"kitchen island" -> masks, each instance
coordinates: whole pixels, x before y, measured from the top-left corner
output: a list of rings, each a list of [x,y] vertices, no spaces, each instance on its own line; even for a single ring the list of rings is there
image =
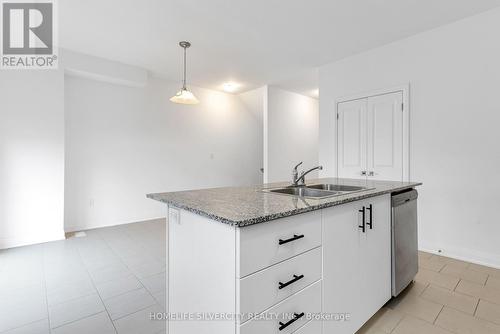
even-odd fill
[[[391,298],[391,194],[416,187],[421,183],[393,182],[327,178],[307,181],[307,185],[324,184],[363,188],[349,192],[339,192],[328,197],[315,198],[295,196],[271,192],[286,187],[287,183],[279,183],[250,187],[219,188],[155,194],[149,194],[149,198],[168,204],[168,313],[171,318],[168,323],[168,332],[172,334],[197,333],[239,334],[276,333],[354,333],[381,307]]]

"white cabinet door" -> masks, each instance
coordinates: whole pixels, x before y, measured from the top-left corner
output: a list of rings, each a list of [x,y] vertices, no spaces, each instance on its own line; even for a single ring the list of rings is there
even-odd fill
[[[361,172],[366,170],[366,160],[367,156],[366,149],[366,121],[367,99],[338,103],[338,155],[338,173],[339,177],[348,178],[357,178],[364,177]]]
[[[367,170],[369,179],[403,181],[403,96],[402,92],[396,92],[368,98],[367,121]]]
[[[328,314],[349,314],[349,321],[326,320],[323,324],[323,333],[348,334],[353,334],[381,308],[391,297],[391,264],[390,231],[390,195],[384,195],[323,210],[323,313]],[[365,206],[365,231],[362,230],[362,215],[360,211]],[[371,204],[372,213],[371,220],[369,210]]]
[[[386,180],[403,181],[403,161],[404,157],[403,150],[403,91],[396,92],[339,103],[337,107],[338,116],[337,153],[337,163],[338,177],[345,178],[364,178],[378,180]]]
[[[359,285],[366,279],[362,275],[361,251],[366,240],[366,234],[358,227],[361,222],[361,215],[359,211],[362,206],[362,202],[359,201],[322,210],[323,211],[323,312],[327,314],[339,314],[339,319],[343,313],[350,318],[344,321],[338,319],[324,320],[323,325],[323,333],[352,334],[367,320],[362,317],[369,312],[363,309],[365,298]]]
[[[363,301],[365,305],[360,310],[367,313],[360,315],[366,320],[373,316],[391,297],[391,235],[390,224],[391,220],[390,213],[390,194],[369,198],[363,202],[366,212],[365,216],[366,222],[366,242],[362,244],[361,253],[362,253],[360,261],[362,273],[361,293],[364,297]]]

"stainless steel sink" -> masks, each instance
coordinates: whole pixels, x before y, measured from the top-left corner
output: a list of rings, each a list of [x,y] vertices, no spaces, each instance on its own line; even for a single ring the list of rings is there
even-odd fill
[[[367,190],[374,189],[358,186],[354,186],[334,184],[315,184],[311,185],[301,186],[296,187],[292,186],[279,188],[269,189],[264,189],[261,191],[280,194],[300,197],[307,198],[321,199],[336,196]]]
[[[308,188],[324,190],[330,191],[345,192],[355,192],[367,189],[368,188],[357,186],[342,185],[336,184],[317,184],[313,185],[307,185]]]
[[[340,193],[332,191],[321,190],[313,189],[306,187],[287,187],[283,188],[271,189],[266,189],[263,191],[274,193],[284,194],[289,195],[301,197],[318,198],[324,198],[340,194]]]

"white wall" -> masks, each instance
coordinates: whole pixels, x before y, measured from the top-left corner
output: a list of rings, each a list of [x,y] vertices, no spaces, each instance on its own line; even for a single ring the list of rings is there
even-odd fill
[[[267,85],[262,87],[240,94],[238,96],[247,110],[252,114],[259,125],[255,130],[257,137],[255,143],[260,149],[260,154],[258,158],[257,157],[259,166],[263,169],[265,164],[264,159],[266,156],[267,149],[266,142],[264,136],[265,132],[264,129],[265,125],[264,120],[265,115],[267,115],[266,108],[267,110]],[[264,179],[264,175],[265,174],[261,173],[261,181],[265,180]]]
[[[267,164],[265,167],[265,178],[267,182],[290,181],[292,168],[299,162],[303,161],[301,169],[307,170],[318,165],[318,147],[319,113],[317,100],[306,96],[284,90],[274,87],[268,87],[267,104],[267,125],[265,129],[267,133]],[[312,179],[318,175],[315,171],[307,176]]]
[[[178,85],[151,78],[145,87],[132,87],[67,76],[65,97],[66,115],[66,203],[65,213],[66,230],[78,230],[137,221],[164,216],[164,205],[146,198],[147,193],[172,191],[210,187],[259,184],[262,180],[260,169],[262,165],[262,123],[252,112],[248,111],[238,96],[193,87],[194,92],[201,102],[198,106],[175,105],[168,100],[178,89]]]
[[[63,221],[64,177],[64,115],[63,98],[64,76],[62,71],[17,71],[1,71],[0,79],[0,248],[5,248],[59,239],[64,238]]]
[[[370,91],[410,82],[411,118],[411,179],[425,183],[420,189],[419,210],[419,236],[420,248],[433,251],[442,249],[444,254],[500,267],[500,227],[496,212],[499,202],[500,174],[498,170],[500,163],[499,140],[500,109],[497,97],[500,86],[500,44],[497,39],[500,28],[500,9],[498,9],[361,54],[325,66],[320,69],[320,163],[326,167],[322,175],[335,175],[335,134],[334,102],[336,98],[351,94]]]

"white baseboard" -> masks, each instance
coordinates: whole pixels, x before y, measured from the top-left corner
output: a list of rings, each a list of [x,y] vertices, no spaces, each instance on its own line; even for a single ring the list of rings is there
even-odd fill
[[[101,228],[108,227],[137,223],[150,221],[152,220],[165,219],[166,217],[167,216],[163,216],[159,217],[147,218],[144,219],[131,221],[121,222],[114,222],[107,224],[84,225],[80,226],[65,226],[65,232],[67,233],[74,232],[83,231]]]
[[[24,235],[21,237],[6,237],[0,238],[0,249],[5,249],[36,244],[54,241],[63,240],[65,239],[64,231],[59,231],[61,232],[50,233],[42,235]]]
[[[487,253],[464,248],[452,247],[447,247],[437,246],[429,244],[421,243],[419,246],[419,250],[430,253],[434,254],[448,257],[464,261],[486,266],[500,269],[500,254],[494,253]]]

